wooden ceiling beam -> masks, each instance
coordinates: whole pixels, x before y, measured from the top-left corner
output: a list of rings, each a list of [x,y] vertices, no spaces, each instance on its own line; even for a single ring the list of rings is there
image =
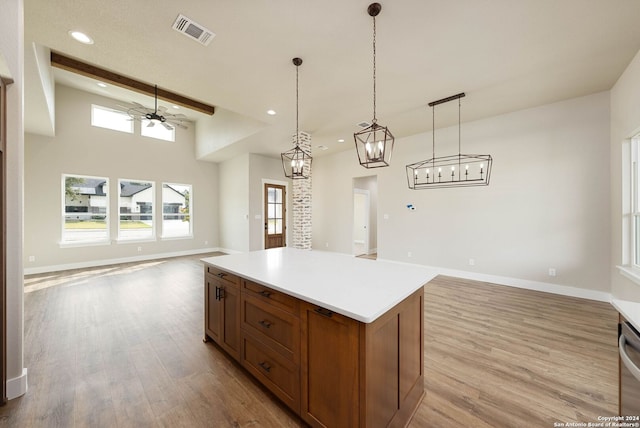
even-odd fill
[[[154,96],[154,86],[147,83],[124,76],[119,74],[56,52],[51,51],[51,66],[73,72],[88,77],[92,78],[143,94],[147,95]],[[214,115],[215,107],[164,89],[158,87],[158,98],[190,109],[210,115]]]

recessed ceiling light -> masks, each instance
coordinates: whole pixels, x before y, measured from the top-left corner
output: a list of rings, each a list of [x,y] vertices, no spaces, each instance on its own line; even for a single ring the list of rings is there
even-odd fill
[[[338,141],[337,139],[338,143],[343,143],[346,141],[343,139],[338,139]]]
[[[172,105],[172,108],[176,109],[180,109],[180,107],[176,105]]]
[[[102,88],[106,88],[107,86],[108,85],[102,82],[98,82],[97,85]]]
[[[69,35],[75,39],[77,41],[84,44],[92,44],[94,43],[93,39],[84,33],[79,31],[69,31]]]
[[[275,111],[271,109],[269,110],[267,110],[267,114],[270,115],[276,115],[276,111]]]

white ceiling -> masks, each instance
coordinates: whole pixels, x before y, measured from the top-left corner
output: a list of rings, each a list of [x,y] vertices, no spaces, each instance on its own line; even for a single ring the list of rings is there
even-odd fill
[[[291,136],[295,130],[295,68],[290,60],[297,55],[305,61],[300,67],[300,129],[311,133],[315,156],[351,148],[358,122],[372,120],[372,20],[366,11],[370,0],[254,0],[250,1],[212,0],[97,1],[61,0],[24,0],[26,56],[34,43],[130,77],[209,103],[235,118],[233,127],[249,122],[252,131],[234,133],[241,136],[236,143],[206,155],[203,160],[221,161],[246,151],[275,156],[291,147]],[[468,94],[462,101],[463,122],[610,89],[640,47],[640,0],[399,0],[382,2],[382,11],[377,20],[377,121],[390,129],[397,138],[431,129],[431,115],[426,103],[461,92]],[[216,37],[205,47],[170,28],[180,13],[213,31]],[[43,112],[42,97],[32,96],[37,83],[29,69],[36,62],[25,59],[26,115],[33,119]],[[65,84],[101,88],[57,70],[54,77]],[[68,30],[83,30],[95,40],[94,45],[82,45],[69,37]],[[457,123],[457,110],[452,114],[436,115],[437,128]],[[126,102],[137,99],[125,92],[108,89],[100,93]],[[267,116],[267,109],[277,110],[277,116]],[[314,148],[320,144],[330,148],[323,152]]]

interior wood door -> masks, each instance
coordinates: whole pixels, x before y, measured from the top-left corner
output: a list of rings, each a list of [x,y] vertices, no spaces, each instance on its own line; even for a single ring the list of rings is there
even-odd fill
[[[286,246],[286,189],[284,185],[280,185],[265,183],[264,188],[264,197],[265,205],[264,210],[265,226],[265,237],[264,241],[266,249]]]

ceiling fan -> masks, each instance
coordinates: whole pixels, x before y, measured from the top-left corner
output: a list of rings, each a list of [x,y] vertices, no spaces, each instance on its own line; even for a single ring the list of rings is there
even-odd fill
[[[158,88],[156,84],[154,88],[155,109],[148,108],[136,102],[130,102],[135,107],[127,107],[127,112],[133,120],[141,121],[144,120],[149,120],[147,127],[153,127],[158,123],[165,127],[167,130],[171,130],[177,127],[184,129],[188,128],[185,123],[187,118],[184,114],[176,114],[168,113],[166,107],[162,106],[158,107],[158,95],[157,97]]]

